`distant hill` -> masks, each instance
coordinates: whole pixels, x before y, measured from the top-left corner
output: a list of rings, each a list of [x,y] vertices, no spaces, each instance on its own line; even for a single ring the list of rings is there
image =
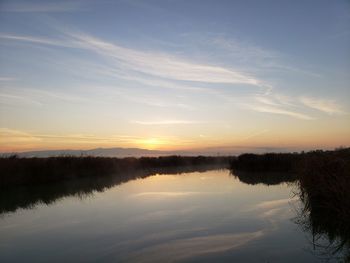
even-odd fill
[[[75,150],[71,149],[55,150],[30,151],[24,152],[0,153],[0,156],[5,156],[16,155],[19,157],[23,157],[27,158],[34,157],[46,157],[69,156],[87,156],[110,157],[117,157],[121,158],[128,157],[148,157],[167,156],[172,155],[191,156],[204,155],[208,156],[212,156],[221,155],[216,152],[210,151],[205,152],[201,151],[172,151],[150,150],[138,148],[124,148],[116,147],[114,148],[98,148],[86,150]]]
[[[83,150],[73,150],[69,149],[63,150],[51,150],[33,151],[14,153],[3,153],[2,155],[8,156],[9,155],[15,154],[20,157],[42,157],[65,156],[90,156],[113,157],[125,157],[156,156],[160,156],[164,155],[175,154],[175,152],[170,152],[154,150],[150,150],[137,148],[95,148],[97,149]]]
[[[192,150],[163,151],[159,150],[150,150],[139,148],[122,148],[118,147],[110,148],[98,148],[86,150],[62,149],[64,150],[48,150],[34,151],[20,152],[4,153],[0,153],[0,156],[8,156],[16,154],[19,157],[24,157],[28,158],[33,157],[43,157],[66,156],[89,156],[112,157],[117,157],[121,158],[126,157],[153,157],[170,155],[193,156],[203,155],[206,156],[220,156],[237,155],[246,152],[258,153],[277,152],[289,152],[290,149],[271,147],[249,147],[231,146],[229,147],[214,147]],[[300,151],[305,149],[292,149],[295,151]]]

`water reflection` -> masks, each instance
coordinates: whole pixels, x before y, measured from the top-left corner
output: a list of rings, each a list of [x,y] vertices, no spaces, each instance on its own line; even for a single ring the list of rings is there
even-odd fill
[[[283,183],[293,182],[297,180],[297,179],[296,175],[292,173],[270,172],[253,172],[234,170],[235,171],[231,171],[231,174],[242,182],[248,184],[254,185],[258,184],[271,185],[277,185]]]
[[[156,174],[178,174],[192,172],[194,171],[203,172],[221,168],[226,168],[226,165],[222,164],[215,164],[217,165],[185,166],[171,167],[165,168],[134,170],[116,174],[107,173],[100,176],[80,178],[76,179],[39,185],[33,185],[19,186],[8,188],[2,188],[0,192],[0,214],[11,212],[15,212],[18,208],[26,209],[30,209],[39,204],[44,204],[48,205],[63,197],[72,196],[83,198],[85,198],[91,195],[95,192],[102,192],[114,186],[133,180],[150,176]]]
[[[316,203],[306,206],[307,200],[293,195],[298,185],[294,183],[295,177],[290,175],[233,173],[227,170],[218,170],[217,166],[199,166],[157,170],[142,171],[98,178],[87,178],[49,186],[29,187],[1,192],[0,205],[3,215],[0,219],[0,262],[12,261],[59,262],[68,258],[73,261],[138,262],[162,262],[166,261],[205,262],[319,262],[320,258],[307,251],[314,251],[314,246],[308,242],[306,233],[314,234],[314,241],[325,241],[325,232],[330,240],[337,240],[336,248],[348,248],[348,235],[339,238],[339,229],[335,232],[316,217],[314,211]],[[338,260],[343,253],[337,250],[332,250],[333,256],[330,261]],[[333,218],[334,227],[338,219]]]
[[[162,262],[166,261],[203,262],[213,261],[220,262],[249,262],[274,261],[281,262],[285,257],[290,258],[289,262],[313,262],[313,257],[302,250],[306,239],[297,230],[294,223],[290,219],[295,215],[288,205],[296,200],[290,199],[289,187],[285,184],[270,186],[268,190],[264,185],[255,186],[244,184],[230,175],[228,170],[211,170],[204,172],[193,172],[180,175],[176,173],[148,176],[140,180],[131,180],[117,186],[101,190],[109,184],[100,183],[100,191],[81,199],[72,196],[59,199],[49,205],[37,204],[35,209],[22,209],[12,213],[6,213],[0,220],[0,261],[58,262],[69,259],[73,261],[136,262]],[[90,193],[78,185],[74,190],[67,193]],[[93,182],[86,181],[86,185],[92,189]],[[41,200],[52,200],[41,196]]]
[[[298,215],[295,220],[296,223],[300,225],[304,232],[310,233],[312,239],[310,241],[313,246],[313,253],[321,259],[323,259],[329,262],[333,261],[342,262],[350,262],[350,238],[348,214],[350,208],[346,206],[342,200],[338,200],[338,202],[343,203],[343,213],[337,214],[330,213],[329,208],[328,210],[330,200],[326,201],[328,203],[320,203],[308,197],[308,195],[301,190],[299,195],[303,204],[303,208],[298,210]]]
[[[330,185],[331,181],[328,182],[328,187],[333,187],[332,191],[337,190],[337,197],[330,198],[328,189],[319,189],[320,185],[305,184],[303,181],[299,181],[297,174],[289,173],[282,173],[272,172],[268,173],[239,171],[235,170],[230,173],[242,182],[253,185],[259,184],[270,185],[275,185],[285,182],[289,183],[296,182],[294,189],[295,197],[301,200],[302,206],[296,209],[296,216],[294,220],[301,228],[304,232],[311,235],[310,243],[312,244],[312,252],[321,260],[331,261],[350,262],[350,235],[349,212],[348,200],[346,197],[348,193],[348,189],[346,185],[348,181],[344,182],[343,187],[335,186]],[[311,173],[317,173],[321,176],[330,171],[326,170],[319,171],[315,169]],[[289,199],[272,201],[272,203],[289,201]],[[333,177],[338,178],[340,174],[335,174]],[[331,213],[330,208],[336,211]],[[303,180],[302,175],[300,180]]]
[[[323,218],[332,218],[328,221],[333,221],[325,224],[323,219],[318,217],[314,217],[310,211],[306,209],[300,209],[298,215],[295,220],[296,223],[299,224],[305,233],[309,233],[311,236],[309,241],[312,245],[312,253],[316,255],[319,259],[328,262],[350,262],[350,250],[349,235],[344,231],[343,233],[339,233],[337,227],[336,227],[339,222],[337,217],[333,217],[325,211]]]

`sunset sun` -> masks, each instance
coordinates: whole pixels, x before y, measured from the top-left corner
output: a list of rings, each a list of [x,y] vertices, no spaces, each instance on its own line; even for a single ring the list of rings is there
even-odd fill
[[[168,142],[164,140],[159,138],[153,137],[154,138],[149,138],[140,140],[137,142],[140,146],[140,147],[151,150],[158,149],[162,147],[167,146],[167,144]]]

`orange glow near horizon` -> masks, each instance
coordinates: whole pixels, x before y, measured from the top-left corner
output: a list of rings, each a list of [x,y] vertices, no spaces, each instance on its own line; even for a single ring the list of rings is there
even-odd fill
[[[296,136],[292,136],[287,134],[279,135],[275,133],[267,131],[253,134],[248,136],[241,134],[234,136],[220,136],[205,137],[201,136],[180,138],[176,137],[158,136],[147,137],[137,136],[105,136],[83,135],[58,136],[56,135],[35,135],[23,132],[8,130],[2,130],[1,138],[8,138],[0,141],[0,152],[17,152],[37,150],[65,150],[69,149],[78,150],[85,150],[97,148],[111,148],[115,147],[128,148],[139,148],[151,150],[162,150],[169,151],[178,150],[197,151],[199,152],[208,149],[212,149],[217,152],[229,152],[235,149],[242,149],[242,151],[247,151],[266,147],[286,149],[327,149],[336,148],[342,146],[346,147],[350,145],[350,141],[346,133],[338,132],[329,137],[327,134],[320,134],[307,133]]]
[[[140,148],[146,148],[144,149],[154,150],[160,148],[160,147],[165,145],[170,142],[168,142],[164,141],[157,138],[149,138],[145,139],[142,139],[135,142],[135,144],[140,146]]]
[[[202,6],[194,1],[179,3],[175,9],[166,0],[160,8],[148,8],[155,3],[136,5],[133,1],[109,1],[101,5],[87,1],[81,1],[71,9],[65,9],[68,0],[46,5],[43,0],[27,1],[1,1],[0,48],[0,152],[16,152],[42,150],[83,150],[99,148],[141,148],[151,150],[204,152],[209,148],[213,153],[228,152],[230,148],[242,151],[317,149],[325,149],[350,146],[350,112],[349,65],[350,39],[349,28],[350,16],[344,16],[350,6],[343,1],[327,1],[314,7],[318,12],[301,14],[299,3],[293,8],[252,8],[232,0],[219,5],[213,0]],[[109,10],[121,11],[124,15],[118,16]],[[202,16],[212,9],[220,11]],[[262,21],[261,26],[251,26],[257,21]],[[198,10],[198,12],[183,12],[179,10]],[[144,20],[145,15],[153,18]],[[238,11],[238,17],[231,14]],[[267,35],[266,28],[272,28]]]

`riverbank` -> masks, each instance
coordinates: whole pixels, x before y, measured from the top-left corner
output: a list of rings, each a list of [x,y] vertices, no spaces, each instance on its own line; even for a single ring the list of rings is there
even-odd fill
[[[128,173],[141,170],[146,171],[155,170],[164,168],[197,166],[208,165],[216,165],[227,169],[229,164],[233,157],[211,157],[203,156],[189,157],[177,156],[155,157],[129,158],[88,157],[73,157],[69,156],[42,158],[19,158],[15,156],[10,157],[0,158],[0,188],[24,185],[34,185],[71,180],[81,178],[93,177],[98,178],[114,174],[119,174]]]
[[[344,251],[343,257],[336,259],[342,262],[350,262],[350,153],[350,148],[345,148],[332,151],[314,151],[305,153],[271,154],[258,155],[252,154],[244,154],[231,161],[230,166],[232,174],[237,177],[242,181],[252,184],[262,183],[269,184],[294,181],[298,186],[295,194],[299,196],[304,206],[297,220],[297,221],[303,228],[311,233],[315,249],[319,249],[326,250],[326,254],[331,258],[339,251]],[[324,245],[324,240],[328,240],[330,244]]]

